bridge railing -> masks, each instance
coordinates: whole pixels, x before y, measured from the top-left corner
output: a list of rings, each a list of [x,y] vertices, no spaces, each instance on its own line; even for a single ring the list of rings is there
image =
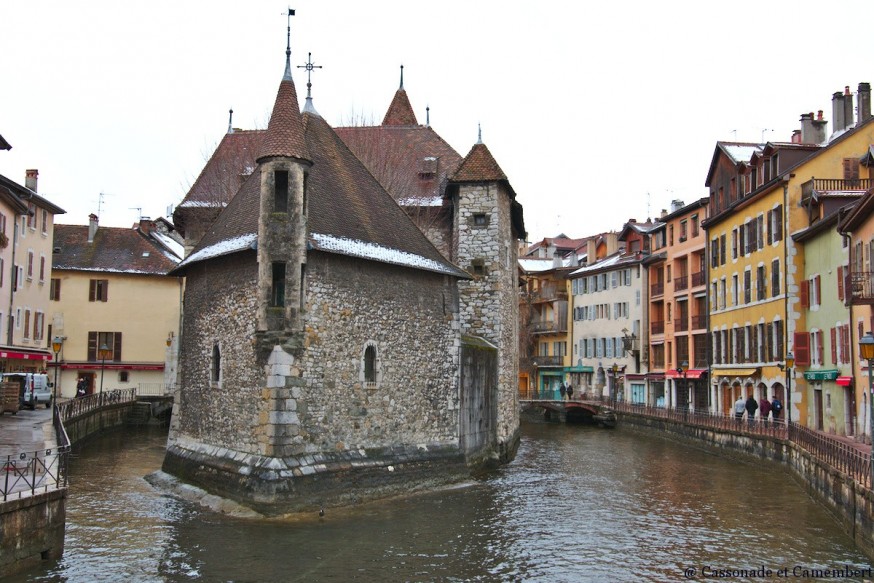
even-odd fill
[[[136,389],[132,388],[126,389],[115,389],[80,397],[63,402],[58,405],[58,413],[60,418],[65,421],[76,417],[80,415],[108,405],[126,403],[136,400]]]
[[[852,445],[834,439],[805,427],[792,423],[789,429],[789,439],[829,466],[852,477],[858,482],[872,489],[871,460],[871,453],[861,451]]]

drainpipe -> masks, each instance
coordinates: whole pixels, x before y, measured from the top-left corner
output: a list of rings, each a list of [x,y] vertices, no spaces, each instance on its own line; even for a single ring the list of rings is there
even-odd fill
[[[784,332],[784,347],[783,354],[779,355],[779,360],[784,360],[789,351],[788,343],[789,331],[789,276],[788,249],[790,234],[789,223],[788,176],[783,186],[784,216],[783,234],[784,250],[784,315],[785,319]],[[787,383],[786,390],[787,410],[785,414],[787,421],[791,418],[791,396],[789,383]],[[794,374],[787,369],[787,374]],[[787,426],[787,436],[788,434],[788,424]]]

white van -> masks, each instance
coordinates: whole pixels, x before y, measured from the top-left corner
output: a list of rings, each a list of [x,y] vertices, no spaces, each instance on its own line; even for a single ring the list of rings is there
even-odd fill
[[[20,401],[22,406],[26,406],[34,410],[38,404],[44,404],[46,408],[50,408],[52,401],[52,384],[48,379],[48,375],[39,373],[17,372],[11,373],[3,373],[2,378],[3,382],[17,382],[20,387]]]

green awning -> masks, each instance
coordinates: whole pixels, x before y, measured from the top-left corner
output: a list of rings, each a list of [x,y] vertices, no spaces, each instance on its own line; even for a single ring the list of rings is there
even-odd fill
[[[837,369],[832,369],[830,370],[825,370],[805,371],[803,374],[804,378],[809,381],[835,381],[839,374]]]
[[[580,373],[590,373],[594,372],[594,368],[591,366],[573,366],[566,369],[567,372]]]

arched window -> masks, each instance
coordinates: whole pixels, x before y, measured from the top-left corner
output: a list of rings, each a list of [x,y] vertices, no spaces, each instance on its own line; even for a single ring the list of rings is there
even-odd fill
[[[368,345],[365,350],[364,355],[364,378],[365,382],[376,382],[376,348],[372,345]]]
[[[210,379],[212,383],[219,383],[221,378],[221,356],[220,349],[217,343],[213,347],[212,352],[211,375]]]

